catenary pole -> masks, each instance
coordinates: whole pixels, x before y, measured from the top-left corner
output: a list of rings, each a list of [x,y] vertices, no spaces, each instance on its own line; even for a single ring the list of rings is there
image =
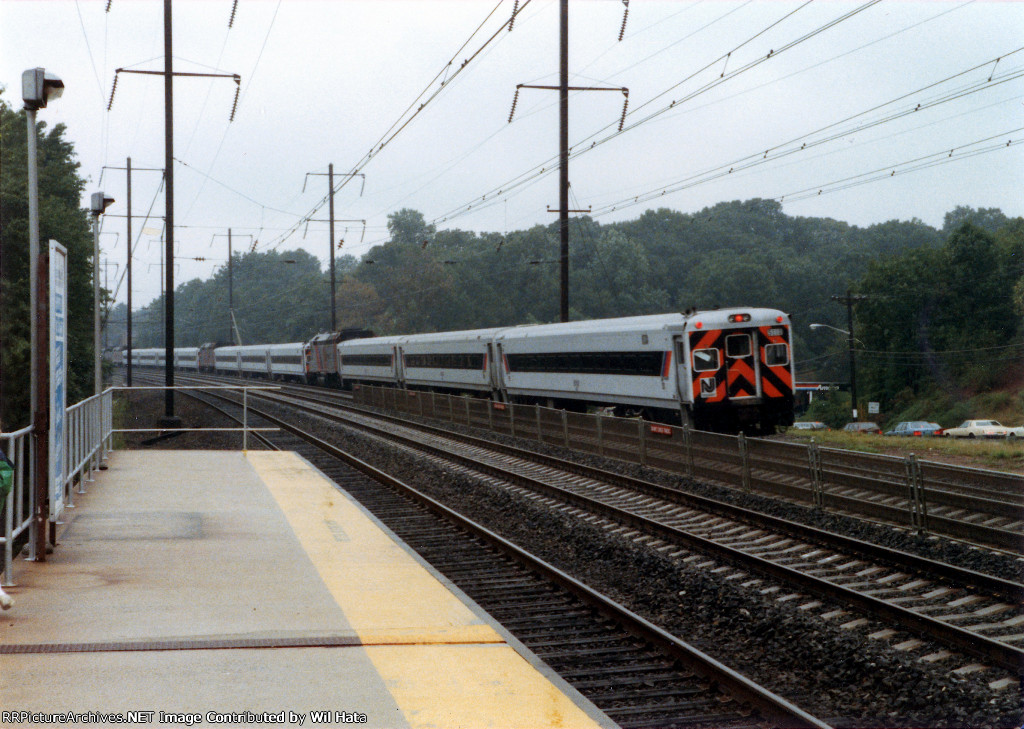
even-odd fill
[[[126,358],[126,383],[127,387],[132,387],[132,365],[131,361],[132,355],[132,216],[131,185],[131,158],[127,157],[126,162],[127,196],[127,257],[126,261],[127,303],[126,343],[127,347]]]
[[[336,302],[335,298],[336,284],[334,241],[334,204],[333,163],[330,163],[328,172],[329,182],[329,238],[330,296],[331,326],[330,331],[333,332],[337,330],[336,321]]]
[[[568,169],[568,108],[569,104],[568,83],[568,0],[560,0],[560,87],[559,91],[560,107],[560,131],[559,218],[560,254],[560,321],[569,322],[569,229],[568,212],[569,208],[568,197],[569,182]]]
[[[171,0],[164,0],[164,55],[165,129],[165,225],[166,229],[165,244],[164,293],[165,317],[165,413],[161,421],[162,426],[172,427],[180,425],[180,419],[174,415],[174,356],[174,209],[173,106],[172,16]]]

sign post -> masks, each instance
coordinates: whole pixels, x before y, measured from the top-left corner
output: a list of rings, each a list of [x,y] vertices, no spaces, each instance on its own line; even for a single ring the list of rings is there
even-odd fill
[[[49,462],[51,466],[49,484],[49,519],[53,524],[61,517],[65,504],[64,484],[66,475],[66,433],[65,420],[67,393],[67,249],[55,241],[49,240],[49,307],[50,311],[49,342]]]

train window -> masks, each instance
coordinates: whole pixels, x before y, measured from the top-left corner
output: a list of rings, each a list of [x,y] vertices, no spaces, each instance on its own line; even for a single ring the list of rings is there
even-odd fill
[[[719,350],[712,348],[707,349],[698,349],[693,352],[694,370],[699,372],[712,371],[716,371],[720,368],[719,359]]]
[[[726,337],[726,354],[728,357],[737,358],[750,356],[751,352],[751,340],[749,335],[745,334],[734,334]]]
[[[774,344],[769,344],[765,346],[765,363],[769,366],[780,366],[789,364],[788,351],[788,345],[784,343],[778,343]]]

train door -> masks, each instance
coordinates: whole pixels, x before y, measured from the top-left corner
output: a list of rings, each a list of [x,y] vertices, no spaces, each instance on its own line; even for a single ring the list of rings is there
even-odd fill
[[[726,330],[724,340],[727,396],[729,400],[753,399],[760,395],[760,381],[757,372],[759,366],[751,330]]]
[[[313,345],[308,342],[303,345],[302,356],[304,375],[305,382],[308,384],[312,384],[312,371]]]
[[[404,365],[403,358],[404,354],[402,348],[397,345],[393,347],[393,377],[399,388],[404,387]]]
[[[492,341],[487,343],[485,368],[487,369],[487,377],[490,389],[495,399],[500,399],[501,380],[500,379],[500,363],[495,355],[495,345]]]
[[[506,389],[508,372],[502,346],[500,343],[488,343],[489,353],[493,345],[493,353],[491,369],[495,400],[499,402],[506,402],[509,400]]]
[[[789,344],[789,328],[781,324],[774,326],[759,327],[758,332],[759,364],[762,392],[766,398],[793,398],[793,364],[791,360]]]
[[[689,398],[697,410],[709,404],[726,402],[727,398],[727,391],[726,387],[727,373],[725,355],[725,340],[723,330],[707,330],[695,329],[689,333],[689,353],[686,362],[689,367]],[[688,381],[681,374],[681,387]]]

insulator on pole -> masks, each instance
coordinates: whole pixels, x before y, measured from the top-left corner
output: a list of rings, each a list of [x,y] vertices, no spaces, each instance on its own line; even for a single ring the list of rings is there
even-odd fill
[[[629,0],[622,0],[625,7],[624,11],[624,15],[618,38],[618,41],[622,41],[623,39],[628,17],[629,7]]]
[[[110,10],[112,4],[112,0],[108,0],[106,5],[105,12],[109,14]]]
[[[109,100],[108,102],[107,111],[110,112],[114,98],[115,93],[118,79],[118,73],[120,69],[115,72],[115,77],[113,82]]]
[[[515,93],[513,102],[508,120],[508,124],[512,121],[518,100],[519,95],[520,91],[520,87],[517,87]]]
[[[508,25],[508,31],[511,32],[513,28],[515,18],[517,14],[518,10],[519,0],[515,0],[513,9]]]
[[[618,130],[620,133],[623,129],[628,106],[628,90],[623,90],[624,98],[624,104],[618,128]]]
[[[236,13],[238,5],[238,0],[234,0],[233,6],[231,12],[229,20],[228,27],[230,29],[232,28]]]
[[[235,78],[236,84],[236,90],[229,120],[229,122],[233,122],[235,116],[238,103],[240,95],[240,78],[236,76]]]

